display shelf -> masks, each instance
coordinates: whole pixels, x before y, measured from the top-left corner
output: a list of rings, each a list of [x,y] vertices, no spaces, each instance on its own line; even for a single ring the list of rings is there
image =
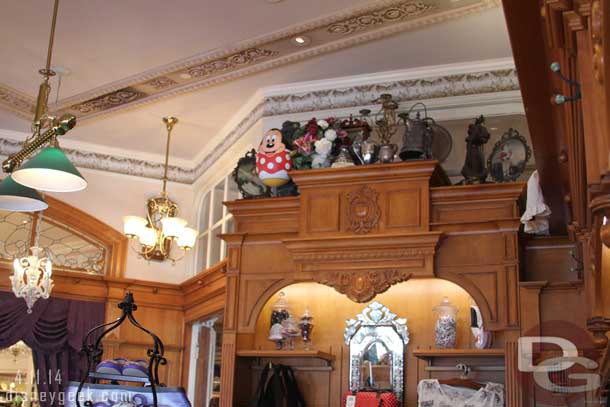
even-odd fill
[[[306,351],[308,350],[240,350],[236,352],[238,357],[257,358],[315,358],[323,360],[329,363],[333,362],[335,360],[335,356],[329,353],[316,350]]]
[[[414,356],[421,359],[440,358],[444,357],[447,358],[467,358],[490,357],[504,357],[505,353],[504,349],[417,349],[412,352]]]

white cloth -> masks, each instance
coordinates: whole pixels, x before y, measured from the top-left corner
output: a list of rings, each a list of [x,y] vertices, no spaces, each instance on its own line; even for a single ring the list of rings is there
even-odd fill
[[[523,223],[525,233],[544,235],[549,235],[549,225],[548,218],[551,214],[550,208],[546,205],[540,185],[538,170],[533,172],[528,181],[527,188],[527,198],[526,209],[521,218],[521,223]]]
[[[500,384],[490,382],[480,389],[476,391],[472,389],[442,385],[435,379],[428,379],[420,381],[418,385],[418,407],[504,407],[504,386]]]

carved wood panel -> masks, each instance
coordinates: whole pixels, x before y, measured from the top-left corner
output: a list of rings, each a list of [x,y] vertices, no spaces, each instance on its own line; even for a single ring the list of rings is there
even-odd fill
[[[407,281],[413,274],[405,270],[374,270],[372,271],[338,271],[315,274],[313,278],[317,282],[332,287],[340,293],[344,294],[353,301],[361,303],[370,301],[378,295],[386,291],[393,285],[400,282]]]
[[[347,230],[357,234],[367,234],[374,230],[378,225],[381,214],[378,199],[379,195],[377,191],[365,185],[363,185],[347,193],[347,204],[345,205],[347,217]],[[336,206],[330,209],[335,211],[341,206]]]
[[[427,231],[429,222],[429,183],[436,165],[434,161],[413,162],[410,168],[402,164],[394,164],[336,169],[324,169],[313,171],[296,171],[292,175],[300,190],[301,215],[299,231],[301,236],[312,237],[316,236],[357,235],[393,233],[400,234]]]

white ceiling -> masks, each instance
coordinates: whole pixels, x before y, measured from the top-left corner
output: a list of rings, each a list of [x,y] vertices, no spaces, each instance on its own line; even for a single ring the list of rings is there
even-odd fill
[[[62,98],[131,76],[156,67],[201,53],[215,50],[346,8],[366,4],[368,0],[311,0],[303,1],[287,0],[273,5],[265,0],[128,0],[100,0],[94,1],[60,0],[53,64],[69,67],[74,73],[62,87]],[[44,65],[53,4],[52,0],[11,0],[3,2],[0,29],[0,37],[16,39],[0,42],[0,59],[11,62],[0,67],[2,81],[29,94],[35,94],[38,85],[34,73]]]
[[[193,160],[236,112],[259,88],[273,85],[425,66],[508,57],[512,56],[502,10],[497,7],[483,12],[324,55],[134,108],[95,118],[79,124],[66,138],[111,148],[162,156],[165,146],[165,133],[160,118],[171,113],[180,119],[172,146],[174,164]],[[73,72],[61,84],[61,99],[194,55],[218,49],[344,9],[374,2],[347,0],[284,0],[277,4],[270,4],[265,0],[185,0],[169,2],[161,0],[99,1],[61,0],[54,63],[68,66]],[[44,63],[52,0],[14,0],[4,5],[0,18],[0,36],[14,41],[0,41],[0,82],[34,97],[39,81],[36,71]],[[0,111],[0,129],[28,132],[29,122]],[[438,0],[442,2],[456,2],[461,0]]]

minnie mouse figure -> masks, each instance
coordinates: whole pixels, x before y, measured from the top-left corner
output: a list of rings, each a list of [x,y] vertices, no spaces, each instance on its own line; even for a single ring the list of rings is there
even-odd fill
[[[277,188],[286,184],[291,180],[288,173],[293,168],[292,159],[290,152],[283,141],[281,129],[273,128],[266,133],[259,146],[256,158],[256,173],[264,184],[272,188]]]

